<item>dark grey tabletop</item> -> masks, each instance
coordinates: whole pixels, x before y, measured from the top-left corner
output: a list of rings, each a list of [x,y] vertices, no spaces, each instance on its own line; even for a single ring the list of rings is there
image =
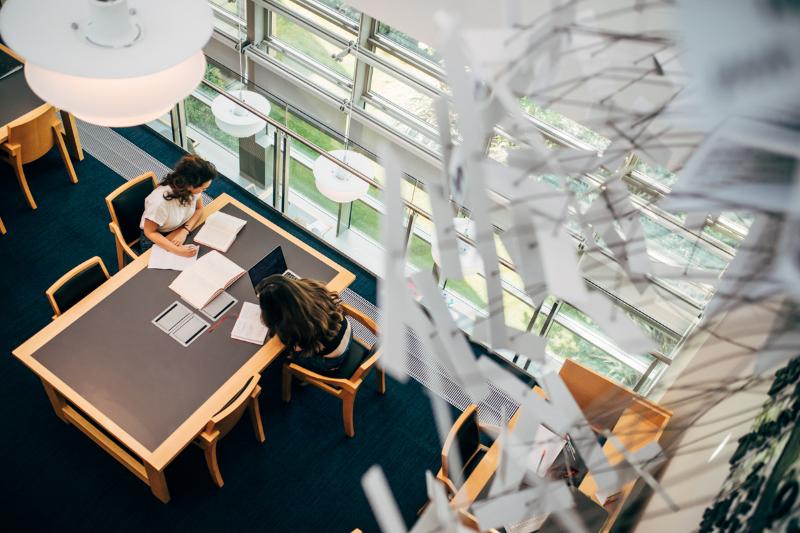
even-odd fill
[[[151,323],[153,318],[179,297],[167,287],[179,273],[175,271],[144,269],[38,350],[32,356],[149,450],[153,451],[223,385],[258,349],[257,345],[229,338],[235,319],[229,318],[212,331],[207,331],[187,348],[183,347]],[[302,277],[328,282],[337,275],[335,270],[234,206],[228,204],[221,211],[248,221],[225,256],[247,270],[276,246],[281,245],[289,268]],[[240,301],[227,315],[238,314],[244,301],[257,302],[249,277],[245,274],[227,290]],[[204,246],[201,254],[210,251]]]
[[[34,94],[26,82],[23,70],[18,70],[12,74],[0,80],[0,127],[1,127],[33,110],[43,104],[44,102]],[[6,73],[17,61],[0,50],[0,76]]]

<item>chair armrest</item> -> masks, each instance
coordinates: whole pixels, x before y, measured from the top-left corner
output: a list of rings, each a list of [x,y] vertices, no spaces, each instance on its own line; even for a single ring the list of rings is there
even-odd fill
[[[341,388],[352,386],[351,382],[347,379],[341,378],[332,378],[315,372],[295,363],[289,363],[287,366],[292,372],[302,377]]]
[[[363,325],[372,333],[376,335],[378,334],[378,328],[376,322],[371,318],[366,315],[357,309],[345,303],[341,303],[346,315],[351,317]]]
[[[210,432],[206,429],[205,429],[197,436],[197,440],[203,443],[210,445],[214,443],[220,436],[220,432],[217,430]]]
[[[21,150],[21,145],[16,143],[12,144],[12,143],[5,142],[5,143],[0,144],[0,148],[2,148],[8,155],[12,156],[16,156]]]
[[[124,239],[121,232],[120,228],[113,222],[109,223],[109,228],[111,232],[115,237],[117,241],[120,245],[126,254],[133,260],[138,259],[138,254],[136,254]]]
[[[349,381],[356,382],[362,378],[377,362],[382,353],[382,349],[378,349],[374,354],[362,362],[357,368],[351,377]]]

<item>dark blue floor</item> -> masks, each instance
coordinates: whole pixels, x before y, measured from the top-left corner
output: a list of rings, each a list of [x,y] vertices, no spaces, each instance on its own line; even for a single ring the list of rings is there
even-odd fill
[[[90,156],[75,166],[80,182],[71,185],[56,151],[25,168],[39,209],[30,211],[8,166],[0,164],[0,213],[10,233],[0,238],[0,405],[4,408],[0,449],[4,462],[1,495],[2,527],[7,531],[210,531],[348,531],[356,527],[372,532],[378,529],[359,484],[362,473],[376,462],[384,468],[407,523],[411,524],[420,505],[425,501],[424,470],[438,468],[439,444],[426,395],[414,380],[403,386],[390,380],[386,397],[378,396],[372,379],[363,388],[356,403],[356,438],[344,437],[339,401],[313,388],[299,389],[289,407],[277,401],[275,391],[266,386],[261,401],[267,442],[258,445],[246,420],[219,444],[219,462],[226,485],[218,490],[209,478],[200,450],[189,447],[165,470],[173,500],[165,506],[154,498],[147,487],[82,434],[55,417],[36,376],[10,355],[11,350],[50,322],[52,312],[43,293],[66,270],[94,255],[100,255],[113,274],[117,268],[104,197],[124,180]],[[170,166],[181,152],[143,127],[121,131]],[[307,241],[310,236],[269,211],[229,181],[216,180],[211,193],[228,192]],[[321,243],[313,244],[358,275],[353,289],[374,302],[375,279]]]

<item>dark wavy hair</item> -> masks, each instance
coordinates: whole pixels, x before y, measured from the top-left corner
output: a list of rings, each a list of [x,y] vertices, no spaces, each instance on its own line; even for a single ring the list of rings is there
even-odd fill
[[[202,186],[205,183],[212,180],[216,177],[217,173],[215,166],[210,162],[203,159],[195,155],[187,154],[179,160],[174,170],[165,176],[161,182],[161,185],[167,185],[171,187],[171,192],[165,193],[163,197],[167,200],[177,199],[181,205],[185,206],[190,204],[192,200],[192,193],[189,189]]]
[[[336,337],[344,317],[344,312],[339,295],[329,290],[320,282],[305,279],[295,280],[279,275],[272,275],[261,281],[257,286],[262,321],[270,329],[270,335],[277,335],[283,344],[289,349],[300,348],[299,352],[291,353],[303,357],[311,357],[320,351],[325,343]]]

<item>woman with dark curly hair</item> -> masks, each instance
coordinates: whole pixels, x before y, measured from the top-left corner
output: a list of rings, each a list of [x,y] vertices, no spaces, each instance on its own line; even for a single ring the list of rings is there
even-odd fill
[[[206,190],[216,176],[216,169],[213,164],[195,155],[185,155],[177,164],[174,170],[167,175],[156,189],[146,197],[144,211],[140,224],[141,231],[140,248],[143,253],[154,244],[178,255],[189,257],[197,253],[197,246],[183,244],[193,228],[198,224],[203,209],[202,192]]]
[[[270,336],[276,335],[287,348],[287,355],[292,361],[313,371],[325,375],[334,375],[346,361],[352,339],[351,325],[345,315],[338,293],[329,291],[321,282],[304,279],[296,280],[280,275],[273,275],[262,280],[257,286],[262,321],[268,327]]]

